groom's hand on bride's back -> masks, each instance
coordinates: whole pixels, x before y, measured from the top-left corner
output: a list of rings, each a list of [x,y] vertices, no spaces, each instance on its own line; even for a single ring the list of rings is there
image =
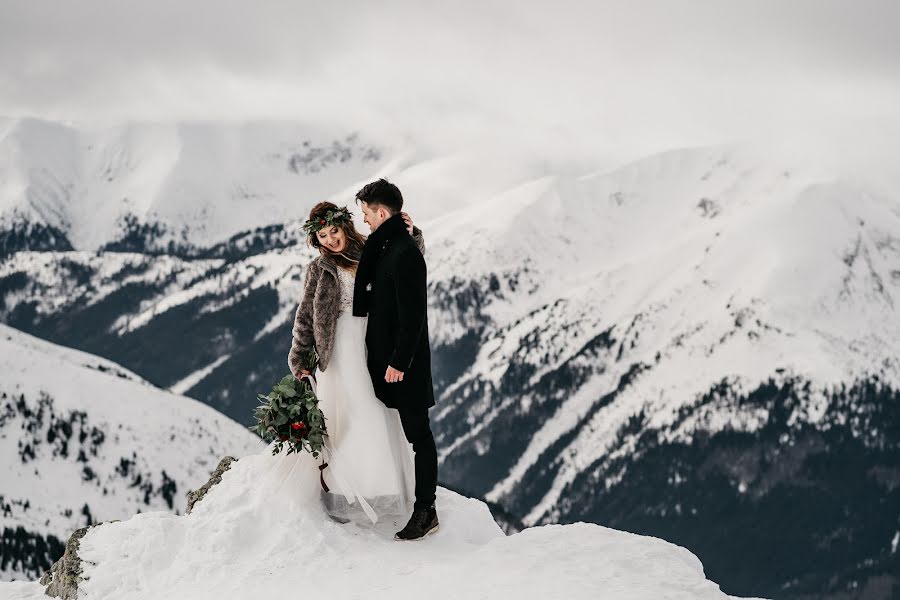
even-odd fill
[[[389,383],[397,382],[403,380],[404,373],[388,365],[385,375],[385,381]]]

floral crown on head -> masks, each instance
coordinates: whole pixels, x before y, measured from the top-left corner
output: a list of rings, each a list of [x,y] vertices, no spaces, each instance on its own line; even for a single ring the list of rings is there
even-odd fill
[[[314,234],[324,227],[333,226],[340,223],[352,221],[352,214],[345,206],[335,210],[329,210],[323,215],[307,220],[302,227],[305,232],[309,235]]]

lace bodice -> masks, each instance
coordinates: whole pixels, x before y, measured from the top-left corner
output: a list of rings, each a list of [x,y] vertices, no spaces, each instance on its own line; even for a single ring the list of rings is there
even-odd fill
[[[355,274],[343,268],[338,267],[337,270],[340,289],[340,306],[339,313],[352,312],[354,286],[355,278]]]

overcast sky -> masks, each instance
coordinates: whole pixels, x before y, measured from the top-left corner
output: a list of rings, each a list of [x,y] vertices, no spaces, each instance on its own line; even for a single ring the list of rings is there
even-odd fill
[[[633,155],[670,147],[748,138],[783,139],[882,153],[900,138],[900,2],[893,0],[720,0],[601,2],[546,1],[408,2],[172,0],[119,1],[0,0],[0,115],[72,120],[269,119],[329,120],[348,127],[385,127],[441,149],[492,143],[566,160]]]

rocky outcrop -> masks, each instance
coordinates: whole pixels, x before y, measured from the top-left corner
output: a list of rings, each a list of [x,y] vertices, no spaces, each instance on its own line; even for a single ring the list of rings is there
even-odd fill
[[[187,501],[186,514],[190,513],[194,505],[202,499],[213,485],[221,482],[221,478],[224,472],[228,470],[233,462],[238,459],[230,456],[226,456],[221,459],[216,468],[212,473],[210,479],[202,487],[197,490],[187,492]]]
[[[81,560],[77,554],[81,538],[92,528],[104,524],[96,523],[91,525],[77,529],[67,540],[63,556],[52,565],[50,570],[43,575],[39,581],[41,585],[45,586],[45,594],[51,597],[60,598],[64,600],[75,600],[77,596],[78,584],[83,580]],[[111,520],[104,523],[113,522],[118,520]]]
[[[80,541],[92,527],[98,527],[101,523],[97,523],[78,529],[72,533],[66,544],[64,553],[40,579],[40,584],[44,586],[46,595],[65,600],[76,600],[79,583],[83,580],[82,573],[82,562],[78,554]],[[207,482],[197,490],[188,492],[186,514],[191,512],[193,506],[205,496],[211,487],[220,482],[223,473],[228,470],[236,458],[229,456],[225,456],[220,461]],[[111,520],[104,523],[113,522],[118,520]]]

